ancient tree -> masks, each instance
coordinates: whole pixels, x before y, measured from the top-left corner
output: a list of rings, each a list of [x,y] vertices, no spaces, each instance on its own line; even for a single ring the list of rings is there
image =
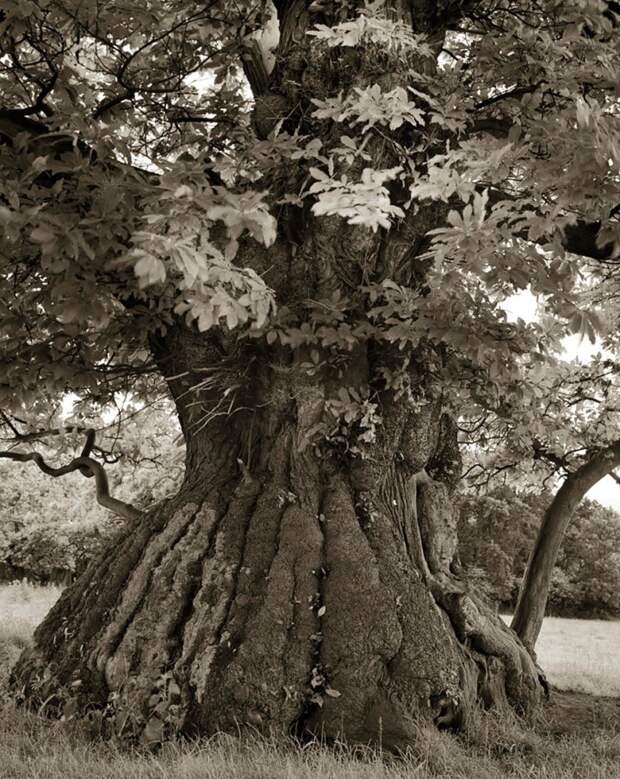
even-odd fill
[[[23,699],[54,715],[98,717],[107,729],[152,743],[174,732],[210,733],[249,725],[265,732],[407,745],[419,720],[465,728],[475,705],[531,709],[543,693],[538,671],[528,651],[454,572],[455,520],[450,497],[461,474],[456,419],[476,406],[498,410],[525,401],[532,390],[523,367],[546,362],[550,342],[575,326],[597,328],[595,312],[578,308],[579,273],[587,269],[613,283],[617,237],[618,135],[615,88],[618,65],[613,7],[601,2],[346,2],[149,2],[126,6],[56,1],[5,4],[2,21],[0,138],[2,250],[2,406],[7,424],[40,426],[54,398],[70,389],[88,403],[103,405],[124,391],[145,399],[165,384],[174,401],[187,447],[185,479],[178,496],[128,521],[114,542],[61,597],[15,670],[13,684]],[[508,323],[500,305],[505,297],[528,286],[546,302],[546,324]]]

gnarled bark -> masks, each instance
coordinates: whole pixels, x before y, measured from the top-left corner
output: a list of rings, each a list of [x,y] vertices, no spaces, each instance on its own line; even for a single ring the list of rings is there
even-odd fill
[[[204,431],[190,438],[187,477],[179,495],[127,528],[65,593],[35,634],[35,646],[21,658],[12,681],[28,701],[52,713],[100,718],[106,729],[151,743],[177,732],[208,733],[251,726],[275,735],[319,736],[403,747],[414,738],[416,720],[433,721],[440,727],[465,727],[476,702],[527,709],[541,695],[536,666],[516,637],[451,571],[456,541],[451,492],[460,466],[453,422],[438,401],[420,407],[387,391],[379,397],[383,420],[372,447],[353,457],[337,443],[321,440],[305,446],[309,431],[323,415],[328,382],[312,379],[293,363],[266,382],[267,368],[246,357],[228,367],[253,364],[236,414],[214,418]],[[198,405],[188,402],[184,384],[194,381],[216,346],[180,328],[158,342],[156,355],[171,377],[178,375],[181,360],[198,372],[171,380],[185,431],[196,423]],[[202,392],[203,412],[217,403],[217,389],[211,384]],[[372,358],[358,363],[358,371],[376,370]]]
[[[277,735],[320,736],[401,748],[414,738],[416,721],[435,722],[438,727],[464,727],[477,702],[525,710],[539,699],[541,690],[535,663],[518,639],[452,572],[456,530],[450,497],[460,470],[454,423],[432,386],[424,348],[412,357],[408,380],[418,395],[386,389],[382,372],[404,362],[383,343],[361,342],[337,356],[318,343],[319,360],[309,372],[305,350],[248,340],[215,329],[204,335],[178,324],[151,338],[151,349],[175,399],[187,445],[187,476],[179,494],[128,528],[64,595],[35,634],[35,647],[18,662],[13,681],[28,700],[56,712],[101,718],[108,729],[150,742],[175,732],[209,733],[249,726]],[[277,241],[269,251],[244,243],[238,261],[263,275],[291,316],[307,322],[309,300],[329,300],[334,291],[345,295],[368,279],[424,283],[424,265],[415,258],[427,247],[426,233],[445,221],[446,205],[430,202],[409,213],[398,229],[385,235],[292,206],[285,208]],[[390,88],[408,75],[389,71],[384,60],[364,62],[356,50],[338,54],[304,34],[320,13],[297,1],[277,4],[281,27],[277,62],[262,100],[257,100],[254,121],[260,136],[279,118],[330,143],[331,128],[313,121],[310,100],[378,81]],[[361,440],[352,424],[331,436],[328,403],[341,387],[371,387],[381,416],[373,444]],[[392,145],[378,135],[364,146],[379,168],[398,164]],[[431,4],[418,4],[413,15],[418,30],[434,24]],[[300,188],[306,171],[282,170],[277,181]],[[347,167],[347,175],[358,178],[365,163],[360,159]],[[412,21],[407,3],[389,4]],[[352,317],[365,318],[362,299]]]

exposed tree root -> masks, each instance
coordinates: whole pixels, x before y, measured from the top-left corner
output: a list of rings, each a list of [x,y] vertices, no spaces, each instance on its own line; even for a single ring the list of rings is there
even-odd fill
[[[281,426],[260,480],[242,468],[236,486],[198,501],[181,496],[125,531],[64,595],[36,633],[34,649],[21,658],[13,678],[27,700],[52,714],[95,718],[104,730],[152,744],[178,732],[210,733],[249,726],[277,736],[338,738],[401,750],[413,741],[420,721],[451,729],[464,729],[477,705],[508,707],[524,712],[540,698],[541,688],[535,663],[513,633],[449,571],[454,553],[454,526],[447,487],[424,474],[385,470],[388,480],[371,485],[341,469],[326,475],[314,457],[297,452],[294,428]]]

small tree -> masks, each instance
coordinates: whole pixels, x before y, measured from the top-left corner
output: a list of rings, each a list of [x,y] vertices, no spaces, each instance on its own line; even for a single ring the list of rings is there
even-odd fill
[[[502,414],[486,414],[484,428],[480,431],[480,423],[464,429],[473,448],[473,461],[467,472],[478,488],[497,475],[515,472],[531,485],[544,474],[545,482],[552,478],[560,485],[543,516],[524,576],[512,624],[513,628],[527,646],[533,649],[542,625],[554,568],[565,533],[577,507],[591,488],[620,465],[620,441],[617,434],[620,411],[617,378],[619,370],[616,361],[599,355],[586,365],[558,362],[554,365],[535,368],[533,380],[537,387],[535,402],[509,409]],[[485,453],[480,445],[480,436],[488,446]]]
[[[590,454],[582,464],[568,474],[546,511],[526,569],[512,623],[513,628],[528,647],[533,649],[541,629],[550,588],[553,571],[566,530],[578,505],[584,498],[589,489],[620,464],[620,440],[594,453]]]

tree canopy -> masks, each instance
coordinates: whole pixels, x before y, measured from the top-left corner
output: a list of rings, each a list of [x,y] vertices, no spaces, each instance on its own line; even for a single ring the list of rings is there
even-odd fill
[[[151,2],[132,5],[66,2],[5,2],[0,28],[0,139],[2,248],[1,309],[2,411],[47,416],[68,389],[100,404],[129,389],[139,397],[161,390],[147,340],[181,316],[202,332],[221,325],[237,339],[261,339],[305,352],[308,372],[327,359],[337,363],[367,341],[397,345],[401,357],[383,376],[386,386],[400,387],[412,348],[428,346],[435,383],[460,406],[504,412],[539,401],[551,353],[565,333],[580,332],[615,350],[618,336],[619,148],[617,6],[598,0],[534,3],[509,0],[410,6],[413,25],[404,24],[393,3],[296,5],[308,16],[313,50],[333,50],[353,87],[345,92],[327,78],[300,84],[289,78],[277,94],[268,90],[273,71],[297,66],[273,57],[285,3]],[[303,227],[317,216],[341,222],[351,243],[338,285],[325,279],[322,299],[306,300],[279,274],[274,242],[284,239],[304,254]],[[334,417],[349,416],[371,437],[374,423],[371,387],[346,387],[330,401]],[[541,298],[545,316],[538,323],[508,322],[501,302],[524,288]],[[360,47],[365,49],[364,79],[355,87]],[[378,240],[382,245],[379,262],[363,260]]]

